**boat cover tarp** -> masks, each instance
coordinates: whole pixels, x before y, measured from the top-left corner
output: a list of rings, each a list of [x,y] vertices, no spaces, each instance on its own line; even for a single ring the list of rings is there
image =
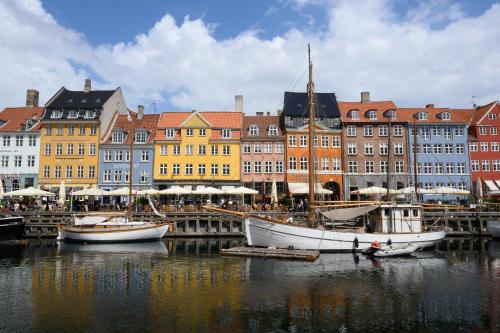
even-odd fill
[[[89,225],[93,225],[101,223],[109,219],[109,217],[103,216],[85,216],[83,217],[75,217],[75,226]]]
[[[351,208],[344,208],[334,209],[326,211],[321,211],[321,214],[327,218],[334,221],[347,221],[366,214],[378,208],[378,205],[372,205],[368,206],[359,207]]]

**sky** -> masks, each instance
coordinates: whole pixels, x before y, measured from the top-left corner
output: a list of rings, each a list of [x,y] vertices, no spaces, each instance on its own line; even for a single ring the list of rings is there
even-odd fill
[[[39,90],[41,103],[45,103],[62,86],[74,90],[82,90],[84,78],[91,78],[94,89],[114,89],[121,86],[129,108],[135,110],[137,104],[144,104],[147,113],[167,111],[200,110],[234,110],[234,95],[244,95],[244,111],[250,115],[258,111],[275,111],[282,108],[284,91],[305,91],[307,76],[307,44],[311,43],[316,92],[335,92],[339,100],[357,101],[361,91],[370,91],[372,100],[392,100],[400,107],[418,107],[431,103],[441,107],[471,107],[472,100],[481,105],[500,98],[500,3],[494,1],[410,0],[349,0],[205,1],[129,0],[113,1],[94,0],[78,1],[56,0],[0,0],[0,108],[25,104],[26,89],[33,88]]]

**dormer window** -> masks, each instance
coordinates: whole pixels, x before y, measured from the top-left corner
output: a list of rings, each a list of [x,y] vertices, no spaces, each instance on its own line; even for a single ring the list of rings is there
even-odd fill
[[[95,117],[95,111],[91,110],[87,110],[86,109],[84,118],[89,119],[91,119]]]
[[[232,133],[231,129],[222,129],[222,138],[227,139],[231,138],[232,134]]]
[[[166,133],[165,134],[167,139],[173,139],[175,136],[175,129],[171,128],[167,128],[169,129],[166,129]]]
[[[125,138],[124,132],[123,132],[119,131],[121,132],[113,132],[112,135],[112,143],[123,143],[124,141],[124,136]]]
[[[30,129],[35,125],[35,121],[32,119],[28,119],[25,124],[25,129],[26,131]],[[1,127],[1,122],[0,125]]]
[[[377,115],[376,110],[369,110],[367,113],[369,119],[371,120],[375,120],[377,119]]]
[[[268,135],[271,136],[277,136],[278,134],[278,127],[275,125],[271,125],[268,130]]]
[[[51,116],[51,118],[56,119],[58,119],[62,117],[63,112],[60,110],[53,110]]]
[[[352,119],[359,119],[359,110],[354,109],[349,112],[350,113],[349,117]]]
[[[427,120],[428,118],[427,113],[425,112],[419,112],[417,115],[417,119],[420,120]]]
[[[78,114],[79,115],[78,111],[74,110],[70,110],[68,113],[68,119],[73,119],[78,118]]]
[[[450,112],[443,112],[441,115],[441,119],[444,120],[451,120],[451,116]]]
[[[148,133],[143,131],[139,132],[136,132],[135,135],[135,143],[146,143],[147,141]]]
[[[96,103],[100,103],[101,101],[100,97],[99,99],[98,97],[95,101]]]
[[[259,127],[256,125],[251,125],[249,129],[249,135],[251,136],[255,136],[259,135]]]
[[[384,113],[384,117],[392,119],[396,118],[396,110],[388,110]]]

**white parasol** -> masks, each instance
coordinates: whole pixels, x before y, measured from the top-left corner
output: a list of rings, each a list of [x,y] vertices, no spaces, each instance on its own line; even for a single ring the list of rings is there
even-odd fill
[[[55,194],[50,192],[38,189],[36,189],[33,187],[28,187],[28,188],[7,192],[3,194],[6,196],[30,196],[34,197],[39,196],[54,196]]]

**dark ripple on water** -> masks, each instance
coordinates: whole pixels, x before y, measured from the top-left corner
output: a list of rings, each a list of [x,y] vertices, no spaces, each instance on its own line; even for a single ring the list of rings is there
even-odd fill
[[[475,250],[432,251],[420,253],[415,257],[373,261],[351,254],[324,254],[314,263],[295,262],[255,258],[220,258],[218,248],[234,245],[238,241],[190,240],[173,240],[155,243],[116,245],[76,245],[51,242],[33,242],[25,247],[0,248],[0,331],[12,332],[23,331],[111,331],[259,332],[263,331],[284,332],[423,331],[500,331],[500,243],[483,241]]]

